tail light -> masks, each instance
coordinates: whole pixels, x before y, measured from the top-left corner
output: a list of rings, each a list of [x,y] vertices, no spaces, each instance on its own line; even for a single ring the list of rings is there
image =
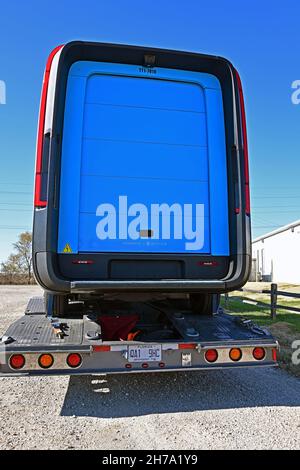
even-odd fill
[[[81,354],[76,353],[72,353],[68,355],[67,359],[67,363],[69,367],[74,368],[78,367],[81,365],[82,359],[80,355]]]
[[[237,80],[239,97],[241,116],[242,133],[243,143],[244,165],[244,175],[245,207],[245,211],[246,215],[250,215],[250,198],[249,175],[249,169],[248,146],[247,133],[246,122],[246,118],[244,100],[242,86],[240,77],[237,71],[235,70]]]
[[[238,361],[240,360],[242,356],[242,352],[241,349],[237,348],[232,348],[229,353],[229,356],[232,361]]]
[[[180,348],[178,349],[196,349],[197,344],[195,343],[179,343],[178,347]]]
[[[41,368],[46,369],[50,368],[53,364],[54,363],[54,359],[52,355],[50,354],[43,354],[39,356],[38,363]]]
[[[15,354],[10,357],[10,366],[14,369],[20,369],[24,367],[25,363],[25,357],[21,354]]]
[[[218,357],[218,354],[217,350],[213,349],[210,349],[205,352],[205,357],[206,361],[212,363],[216,361]]]
[[[260,360],[264,359],[265,355],[265,349],[261,347],[258,347],[254,348],[253,352],[253,356],[256,360]]]
[[[107,352],[111,351],[111,346],[109,345],[98,345],[93,346],[93,351],[96,352]]]
[[[41,96],[39,116],[38,131],[37,137],[36,160],[35,185],[35,190],[34,203],[35,207],[46,207],[47,203],[45,192],[45,188],[47,173],[46,161],[43,162],[43,155],[47,149],[49,152],[49,147],[50,135],[44,137],[44,132],[46,108],[49,80],[51,67],[55,54],[64,46],[60,45],[53,50],[50,54],[47,61],[44,76]]]

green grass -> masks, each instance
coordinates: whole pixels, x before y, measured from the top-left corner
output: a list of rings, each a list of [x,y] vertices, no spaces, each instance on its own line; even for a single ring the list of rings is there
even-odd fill
[[[272,320],[270,316],[270,307],[259,307],[256,305],[252,305],[247,303],[243,303],[240,296],[230,296],[226,309],[224,296],[223,298],[222,296],[221,305],[228,313],[233,313],[237,315],[243,316],[252,320],[259,325],[270,325],[274,324],[278,322],[285,322],[290,324],[292,329],[296,332],[300,332],[300,314],[295,313],[287,312],[283,310],[277,310],[277,315],[275,320]],[[299,307],[299,301],[281,301],[280,299],[280,304],[290,306]],[[269,301],[269,297],[268,299],[259,299],[259,300],[267,302]],[[248,294],[250,298],[252,294]],[[246,301],[245,297],[242,298]]]

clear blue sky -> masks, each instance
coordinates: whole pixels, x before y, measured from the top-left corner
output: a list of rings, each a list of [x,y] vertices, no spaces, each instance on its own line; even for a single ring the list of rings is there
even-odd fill
[[[20,230],[31,228],[32,216],[31,212],[36,130],[40,92],[45,62],[49,52],[57,45],[76,39],[102,41],[187,50],[222,55],[230,59],[240,72],[244,87],[247,113],[250,156],[253,235],[258,236],[276,227],[300,218],[300,105],[291,105],[291,83],[300,78],[299,44],[300,40],[300,1],[280,2],[251,0],[217,0],[210,2],[199,0],[105,0],[43,0],[2,0],[0,6],[0,79],[7,83],[7,105],[0,105],[0,260],[6,258]]]

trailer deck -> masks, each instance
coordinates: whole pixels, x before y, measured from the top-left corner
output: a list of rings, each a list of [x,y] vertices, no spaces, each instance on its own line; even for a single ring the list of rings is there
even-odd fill
[[[277,343],[268,331],[255,325],[251,321],[223,313],[221,309],[215,315],[196,315],[188,311],[174,311],[166,310],[165,314],[175,334],[173,338],[156,340],[150,337],[149,341],[107,341],[103,337],[97,315],[92,311],[82,315],[80,310],[71,317],[60,319],[47,316],[42,296],[31,299],[22,317],[10,325],[1,341],[1,375],[37,375],[111,373],[151,371],[208,369],[223,367],[254,366],[264,366],[277,365],[276,356]],[[41,366],[41,356],[47,356],[52,365],[45,367]],[[263,357],[256,359],[253,352],[257,347],[263,351]],[[21,367],[14,367],[13,356],[20,356]],[[231,353],[234,349],[237,355],[240,350],[240,358],[231,359]],[[73,355],[72,359],[78,359],[78,363],[69,363],[69,357]],[[145,326],[140,322],[138,328]]]

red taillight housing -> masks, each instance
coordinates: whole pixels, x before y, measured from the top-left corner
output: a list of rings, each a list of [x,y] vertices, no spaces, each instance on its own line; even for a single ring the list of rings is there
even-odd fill
[[[265,349],[261,347],[257,347],[255,348],[254,348],[253,352],[253,356],[256,360],[260,360],[264,359],[266,352],[265,354]]]
[[[67,363],[69,367],[74,368],[78,367],[81,365],[82,359],[80,355],[81,354],[76,353],[72,353],[68,355],[67,359]]]
[[[21,354],[13,354],[10,358],[9,363],[10,361],[10,366],[14,369],[20,369],[24,367],[25,363],[25,357]]]
[[[44,135],[45,118],[46,110],[46,106],[50,73],[52,63],[55,55],[63,47],[64,46],[60,45],[53,50],[50,54],[47,61],[44,76],[41,96],[39,116],[37,139],[36,158],[35,186],[34,201],[34,207],[46,207],[47,203],[46,198],[42,195],[43,171],[46,168],[43,168],[43,157]]]
[[[244,166],[244,175],[245,207],[245,213],[250,216],[250,198],[249,175],[249,167],[248,146],[246,120],[244,100],[243,91],[240,77],[237,71],[235,70],[237,80],[239,97],[241,117],[242,134],[243,142]]]
[[[208,349],[205,353],[205,358],[207,362],[211,363],[215,362],[218,358],[218,354],[217,350],[213,349]]]

